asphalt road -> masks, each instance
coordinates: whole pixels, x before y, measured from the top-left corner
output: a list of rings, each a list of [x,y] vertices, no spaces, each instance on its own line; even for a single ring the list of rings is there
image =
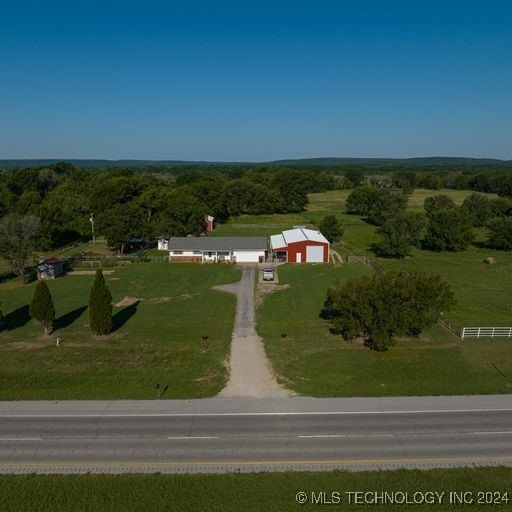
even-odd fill
[[[118,402],[0,402],[0,473],[38,472],[212,472],[278,470],[375,469],[450,467],[468,465],[512,465],[512,395],[485,397],[441,397],[366,399],[315,399],[301,398],[245,399],[218,398],[209,400]]]

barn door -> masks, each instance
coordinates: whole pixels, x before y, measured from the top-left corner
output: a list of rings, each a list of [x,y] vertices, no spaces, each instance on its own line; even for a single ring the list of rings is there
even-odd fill
[[[306,249],[306,261],[309,262],[315,262],[319,263],[323,262],[324,254],[324,247],[322,246],[308,246]]]

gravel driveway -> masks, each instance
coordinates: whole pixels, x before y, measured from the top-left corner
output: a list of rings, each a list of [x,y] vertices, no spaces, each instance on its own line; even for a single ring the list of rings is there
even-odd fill
[[[254,310],[254,291],[256,266],[242,266],[242,280],[233,284],[217,286],[214,288],[221,291],[237,294],[236,316],[232,340],[229,365],[230,375],[227,386],[220,392],[219,397],[268,397],[291,396],[292,394],[277,383],[270,364],[266,356],[263,344],[255,329]]]

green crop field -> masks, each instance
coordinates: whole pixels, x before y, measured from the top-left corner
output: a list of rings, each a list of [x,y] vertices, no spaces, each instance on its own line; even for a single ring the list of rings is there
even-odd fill
[[[370,472],[348,472],[344,471],[207,475],[14,475],[0,475],[0,511],[5,512],[103,512],[157,511],[196,512],[237,512],[244,510],[255,512],[283,512],[314,509],[367,510],[412,510],[417,511],[482,510],[509,511],[512,488],[512,468],[461,468],[423,471],[406,470]],[[380,496],[388,500],[392,497],[398,502],[406,499],[409,504],[371,503]],[[454,494],[465,494],[467,503],[463,505],[455,501]],[[323,492],[324,504],[315,504],[313,500]],[[300,504],[296,500],[302,496],[304,492],[308,503]],[[332,504],[338,495],[342,503]]]
[[[213,285],[238,281],[241,273],[232,266],[224,265],[207,266],[179,264],[130,264],[104,276],[113,296],[114,308],[114,331],[107,337],[95,337],[89,332],[87,308],[89,292],[94,276],[70,275],[48,282],[56,306],[57,330],[49,337],[43,335],[41,327],[28,316],[28,307],[35,285],[20,285],[17,279],[0,284],[0,297],[6,327],[0,334],[0,399],[73,399],[156,398],[155,384],[170,386],[164,398],[180,398],[212,396],[222,389],[228,377],[223,363],[228,354],[236,304],[235,297],[210,289]],[[56,337],[62,338],[62,345],[56,346]],[[202,341],[202,336],[208,336],[208,341]]]

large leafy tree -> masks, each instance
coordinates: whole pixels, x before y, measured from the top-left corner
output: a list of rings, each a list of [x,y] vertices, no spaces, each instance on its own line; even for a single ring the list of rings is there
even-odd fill
[[[496,249],[505,250],[512,250],[512,217],[493,218],[488,224],[487,227],[490,233],[488,241],[488,245]]]
[[[379,192],[377,188],[369,186],[364,187],[360,187],[353,190],[348,196],[346,202],[346,209],[349,214],[368,215],[369,212]]]
[[[429,220],[425,237],[424,242],[425,247],[434,251],[464,251],[474,238],[474,234],[472,230],[472,222],[470,217],[461,207],[436,211],[429,214]]]
[[[411,335],[416,337],[425,328],[438,320],[442,311],[454,304],[454,297],[448,284],[438,276],[417,272],[401,272],[380,273],[350,281],[343,286],[338,282],[328,289],[321,316],[330,322],[332,332],[340,335],[348,341],[361,337],[367,347],[378,351],[387,350],[397,336]]]
[[[492,202],[485,196],[479,193],[473,193],[465,199],[462,206],[465,211],[467,211],[472,220],[474,226],[483,226],[488,221],[492,214]]]
[[[395,192],[388,189],[379,190],[373,202],[370,206],[368,214],[368,219],[372,224],[381,225],[388,219],[405,210],[408,200],[407,195],[401,192]]]
[[[366,216],[371,223],[378,225],[383,224],[387,218],[391,217],[404,210],[407,204],[407,195],[401,192],[397,192],[387,189],[379,189],[372,186],[368,186],[355,189],[347,196],[346,206],[347,212]]]
[[[308,203],[307,195],[311,191],[311,178],[304,172],[291,169],[280,169],[274,173],[269,185],[276,189],[281,199],[284,210],[288,212],[300,212],[304,210]]]
[[[185,189],[184,190],[203,204],[207,206],[209,214],[214,216],[220,223],[228,217],[228,186],[225,178],[216,174],[212,176],[202,176],[202,178]]]
[[[340,224],[337,218],[333,215],[326,215],[321,221],[319,227],[320,232],[325,236],[330,243],[332,243],[340,239],[343,235],[343,229]]]
[[[41,323],[42,326],[46,335],[50,335],[53,330],[55,319],[55,310],[51,294],[45,281],[41,280],[37,284],[34,291],[34,294],[29,307],[29,312],[31,317]]]
[[[142,208],[137,208],[132,204],[122,205],[118,204],[101,213],[98,217],[97,226],[98,224],[98,232],[106,236],[109,246],[115,249],[122,254],[125,246],[131,238],[136,237],[144,236],[144,217]]]
[[[362,183],[365,175],[364,168],[360,167],[352,167],[344,170],[344,175],[350,182],[351,186],[355,187],[359,187]]]
[[[14,274],[23,278],[28,261],[36,247],[37,240],[40,232],[40,224],[39,220],[36,216],[30,215],[21,216],[17,214],[10,214],[0,220],[0,255],[8,264]]]
[[[392,182],[393,186],[401,189],[405,192],[409,193],[413,191],[416,185],[416,173],[413,171],[399,171],[392,174]]]
[[[409,213],[403,212],[387,219],[382,226],[377,229],[377,234],[381,235],[382,239],[375,247],[378,254],[384,256],[402,258],[409,254],[412,247],[416,247],[419,245],[426,222],[424,215],[417,213]]]
[[[10,211],[12,211],[15,200],[15,197],[9,187],[9,178],[7,174],[1,171],[0,172],[0,217],[2,217]]]
[[[111,293],[105,282],[102,271],[103,270],[99,269],[96,272],[95,280],[91,289],[89,299],[89,322],[91,332],[96,335],[106,335],[110,333],[112,329],[112,298]]]
[[[503,217],[512,216],[512,198],[498,198],[490,201],[491,205],[491,218],[496,217]]]
[[[165,230],[165,235],[177,236],[200,235],[204,230],[205,216],[208,212],[207,207],[202,203],[196,199],[187,195],[177,191],[173,196],[166,209]]]
[[[495,188],[497,193],[501,196],[512,197],[512,174],[508,173],[509,174],[500,175],[497,179]]]
[[[429,197],[425,199],[424,204],[424,208],[428,216],[432,215],[439,211],[444,210],[454,209],[456,205],[455,204],[452,198],[444,194],[440,194],[438,195]]]

